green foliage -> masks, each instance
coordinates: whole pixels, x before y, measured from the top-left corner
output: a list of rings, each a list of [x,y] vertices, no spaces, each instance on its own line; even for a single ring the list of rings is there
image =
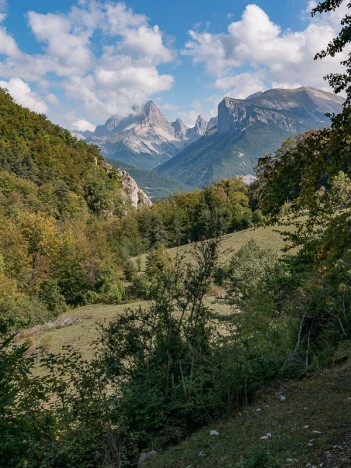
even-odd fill
[[[121,284],[121,259],[111,234],[111,225],[119,222],[127,207],[121,196],[120,182],[117,171],[105,163],[96,147],[77,140],[67,131],[49,122],[45,116],[36,114],[16,104],[5,90],[0,91],[0,252],[2,260],[3,288],[13,284],[13,293],[4,292],[3,301],[8,301],[8,306],[1,317],[3,327],[8,324],[9,330],[53,318],[66,309],[67,304],[74,305],[103,301],[120,302],[124,297],[124,290]]]
[[[286,233],[293,247],[300,247],[297,255],[289,260],[290,287],[289,300],[284,307],[284,311],[292,316],[299,325],[297,329],[296,343],[294,356],[304,360],[305,368],[327,362],[341,343],[350,339],[350,318],[348,312],[348,289],[349,253],[351,248],[349,232],[351,224],[350,209],[351,142],[350,137],[350,58],[343,63],[346,67],[346,74],[333,74],[326,76],[335,92],[346,91],[347,97],[342,113],[338,116],[333,116],[332,128],[308,133],[284,144],[274,156],[267,156],[258,162],[258,196],[259,204],[271,222],[279,222],[279,216],[284,216],[286,221],[295,223],[296,229],[292,234]],[[320,52],[316,57],[320,58],[340,52],[350,40],[350,19],[347,15],[341,20],[342,29],[338,37],[332,40],[325,51]],[[313,11],[313,14],[334,10],[340,6],[342,1],[321,1]]]
[[[2,424],[0,426],[0,455],[3,466],[77,466],[88,467],[103,463],[110,466],[120,466],[120,456],[118,432],[113,430],[109,422],[109,412],[113,410],[106,393],[106,381],[103,374],[99,368],[84,361],[79,354],[69,347],[60,355],[49,355],[41,360],[48,374],[42,377],[33,377],[32,372],[34,362],[25,346],[14,346],[10,339],[0,344],[0,412]]]
[[[209,186],[200,191],[177,194],[170,199],[155,203],[151,209],[141,214],[140,221],[140,231],[147,240],[149,246],[157,245],[163,243],[169,246],[181,245],[192,241],[196,241],[247,228],[252,224],[253,216],[249,203],[248,189],[240,179],[225,179]]]
[[[165,431],[170,427],[179,428],[181,432],[192,430],[204,423],[208,416],[203,410],[204,405],[211,414],[216,413],[211,374],[214,365],[211,359],[212,353],[210,343],[214,335],[210,320],[210,312],[203,302],[204,296],[210,285],[213,270],[217,256],[217,241],[206,241],[195,253],[195,263],[189,263],[184,267],[159,266],[158,258],[150,260],[150,268],[156,269],[157,279],[152,295],[155,303],[148,309],[129,310],[104,327],[102,335],[103,357],[108,373],[114,383],[115,398],[119,397],[119,416],[127,427],[129,432],[137,437],[139,445],[149,443],[153,435]]]
[[[321,59],[329,56],[333,57],[338,53],[343,51],[350,41],[351,37],[351,19],[349,14],[346,14],[340,21],[342,27],[337,37],[333,38],[329,43],[326,49],[320,52],[316,55],[315,59]],[[328,80],[330,86],[334,88],[335,93],[339,93],[342,91],[346,91],[347,97],[345,104],[345,108],[350,106],[351,102],[351,79],[350,75],[351,61],[351,55],[349,54],[347,59],[340,63],[347,69],[344,73],[333,73],[329,74],[324,78]],[[341,6],[344,0],[326,0],[319,3],[312,11],[312,15],[319,13],[334,11]],[[351,7],[351,3],[346,4],[349,10]]]

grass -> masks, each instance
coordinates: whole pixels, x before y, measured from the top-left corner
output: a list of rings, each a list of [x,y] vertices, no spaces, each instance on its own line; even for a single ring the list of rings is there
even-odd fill
[[[98,338],[99,334],[98,325],[113,319],[116,315],[121,313],[127,307],[147,306],[146,300],[129,304],[117,305],[103,305],[99,304],[82,307],[72,310],[61,315],[60,318],[68,318],[73,319],[69,325],[61,327],[58,323],[58,327],[48,328],[45,326],[39,326],[21,333],[21,339],[26,339],[31,346],[32,352],[41,346],[45,352],[52,353],[60,353],[64,345],[71,345],[82,352],[84,358],[89,359],[93,357],[94,351],[93,342]]]
[[[63,314],[54,322],[22,331],[19,336],[19,340],[26,340],[31,347],[31,353],[41,348],[47,353],[60,353],[65,345],[71,345],[76,349],[80,350],[84,358],[90,360],[94,354],[94,342],[99,338],[99,325],[107,322],[113,319],[127,308],[148,307],[149,301],[139,301],[133,303],[117,305],[108,305],[98,304],[81,307]],[[205,301],[208,306],[215,310],[215,318],[224,317],[231,311],[229,306],[218,302],[214,296],[209,296]],[[66,324],[64,319],[68,319]]]
[[[189,437],[183,443],[149,459],[145,466],[154,468],[237,467],[257,468],[292,467],[351,467],[351,363],[350,358],[347,363],[335,368],[318,372],[302,380],[280,382],[261,391],[253,404],[234,417],[212,424]],[[219,436],[210,436],[210,430],[218,430]],[[271,436],[261,440],[268,432]]]
[[[94,351],[92,344],[99,336],[98,325],[112,319],[118,314],[122,313],[126,307],[148,306],[146,301],[142,301],[129,304],[115,305],[91,305],[71,310],[60,316],[59,319],[69,318],[71,323],[62,326],[59,322],[51,328],[43,326],[34,327],[33,329],[22,332],[22,339],[27,339],[30,345],[32,350],[41,347],[47,352],[57,353],[62,351],[62,347],[69,344],[80,350],[85,358],[89,359],[93,357]],[[237,251],[251,239],[254,239],[259,246],[263,248],[270,248],[280,251],[284,246],[284,241],[276,230],[271,227],[240,231],[223,237],[220,248],[220,261],[224,262],[231,256],[233,252]],[[215,302],[213,297],[209,297],[207,303],[215,311],[217,318],[227,315],[230,308],[223,304],[219,304]],[[188,255],[193,246],[190,244],[182,247],[167,250],[173,259],[178,253]],[[146,257],[144,254],[141,259],[141,270],[145,269],[145,261]]]
[[[280,234],[280,232],[289,230],[289,227],[270,227],[263,227],[248,229],[223,236],[220,244],[219,255],[219,261],[224,263],[236,252],[242,247],[247,244],[250,240],[254,240],[260,248],[267,249],[271,249],[281,254],[283,249],[286,245],[285,241]],[[188,244],[182,246],[168,249],[167,251],[171,258],[174,258],[178,255],[189,254],[192,248],[192,244]],[[140,270],[145,272],[146,254],[140,255]],[[132,259],[136,262],[137,258]]]

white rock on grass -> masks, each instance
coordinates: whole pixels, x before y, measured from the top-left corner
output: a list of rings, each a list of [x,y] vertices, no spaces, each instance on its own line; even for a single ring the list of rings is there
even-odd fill
[[[219,432],[215,430],[211,430],[210,432],[210,436],[219,436]]]

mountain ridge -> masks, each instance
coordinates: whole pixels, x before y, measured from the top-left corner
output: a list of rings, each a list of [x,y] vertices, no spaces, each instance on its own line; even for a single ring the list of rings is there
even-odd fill
[[[74,133],[89,143],[98,144],[104,156],[110,159],[117,159],[141,169],[151,170],[169,159],[206,133],[207,122],[199,115],[193,128],[187,127],[179,118],[174,122],[169,122],[153,101],[149,101],[134,114],[124,118],[111,117],[102,125],[97,126],[95,132]]]
[[[124,118],[111,117],[102,125],[97,126],[95,132],[84,132],[78,135],[89,143],[97,144],[106,158],[121,161],[142,170],[153,171],[170,177],[191,186],[201,186],[223,178],[253,174],[257,159],[265,154],[276,151],[283,141],[288,138],[313,128],[322,128],[330,125],[330,119],[327,115],[338,114],[341,110],[344,100],[332,93],[306,86],[293,89],[278,88],[252,94],[245,99],[240,99],[227,96],[218,104],[218,115],[211,118],[208,122],[199,115],[193,127],[188,128],[180,118],[170,123],[153,101],[148,101],[142,108],[134,108],[134,113]]]
[[[190,185],[201,186],[222,178],[253,174],[255,164],[258,158],[265,154],[276,151],[282,142],[288,138],[313,128],[322,128],[330,125],[330,118],[324,114],[335,114],[340,113],[344,100],[334,94],[313,88],[304,86],[294,90],[280,89],[274,89],[252,95],[245,99],[238,99],[226,97],[219,103],[218,108],[217,125],[210,128],[205,135],[179,153],[173,158],[157,168],[157,172],[165,175],[169,175]]]

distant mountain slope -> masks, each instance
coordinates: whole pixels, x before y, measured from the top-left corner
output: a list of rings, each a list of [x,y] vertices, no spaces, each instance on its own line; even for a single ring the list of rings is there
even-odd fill
[[[311,128],[320,128],[330,125],[330,119],[324,114],[329,113],[340,113],[343,99],[327,92],[307,87],[302,87],[295,90],[275,89],[253,95],[244,100],[235,99],[227,97],[218,105],[218,125],[209,129],[205,135],[158,168],[157,172],[174,177],[185,183],[196,186],[200,186],[222,178],[253,173],[253,168],[258,158],[268,152],[274,152],[286,138],[303,132]]]
[[[121,119],[114,117],[109,118],[104,125],[97,126],[95,132],[85,132],[77,135],[89,142],[97,144],[101,149],[103,155],[111,159],[116,159],[139,168],[150,170],[168,160],[188,145],[204,135],[207,127],[207,122],[199,116],[193,128],[188,128],[179,118],[174,122],[168,122],[164,115],[152,101],[148,101],[143,108],[131,116]]]
[[[164,176],[155,172],[148,171],[134,167],[123,162],[110,159],[107,159],[110,163],[124,170],[134,178],[139,187],[143,189],[152,200],[169,197],[178,192],[188,192],[193,190],[193,187],[185,184],[179,181],[166,176]]]

